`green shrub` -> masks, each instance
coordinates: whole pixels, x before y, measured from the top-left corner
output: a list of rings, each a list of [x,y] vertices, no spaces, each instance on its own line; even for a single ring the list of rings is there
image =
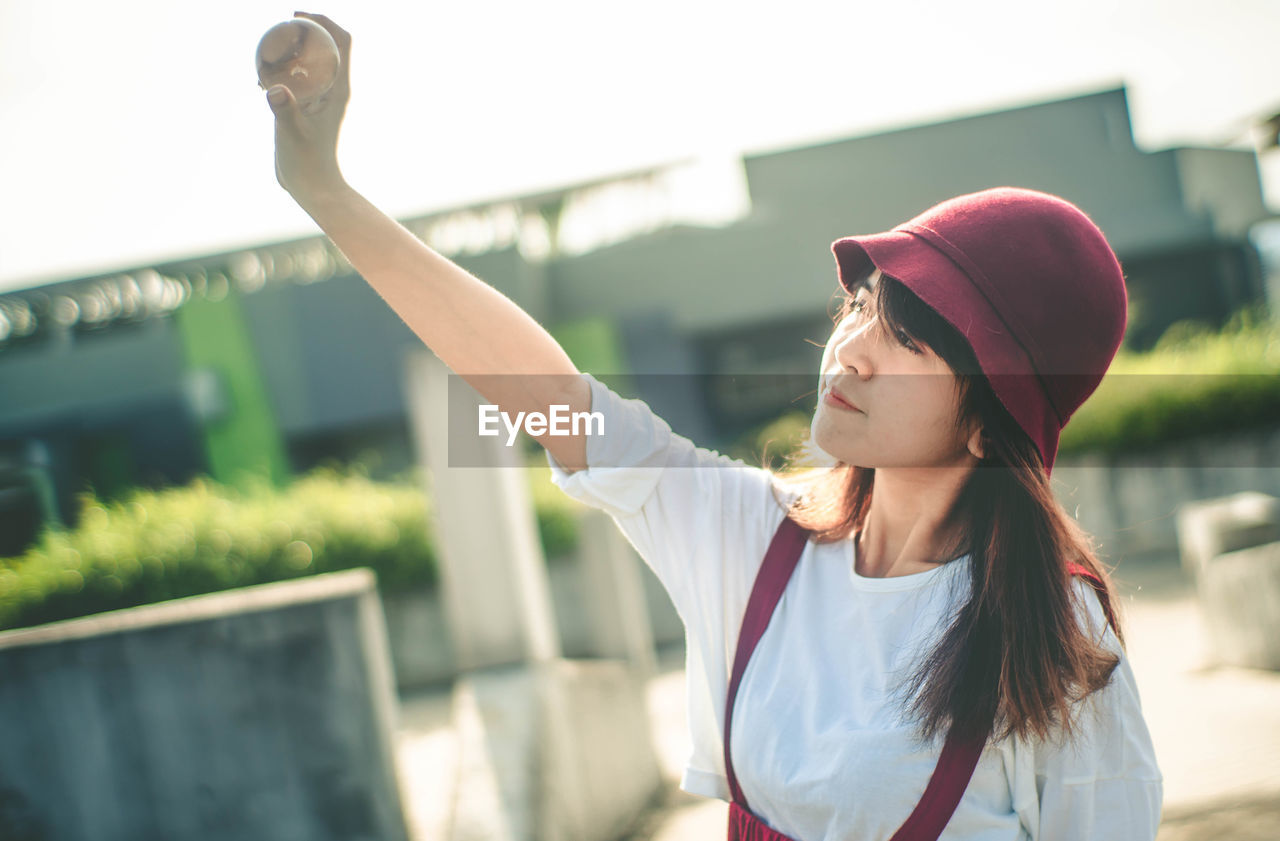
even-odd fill
[[[576,523],[577,513],[586,506],[570,497],[553,484],[543,455],[535,454],[529,466],[530,492],[537,519],[538,532],[547,560],[552,563],[567,557],[577,548],[577,530]]]
[[[355,567],[372,567],[384,592],[435,585],[438,572],[425,495],[418,484],[373,482],[361,472],[347,473],[325,467],[297,479],[285,490],[274,490],[263,482],[242,492],[202,478],[180,489],[137,490],[113,503],[102,503],[91,492],[80,495],[81,519],[74,531],[50,530],[25,555],[0,561],[0,628],[20,627],[160,601]],[[550,483],[546,466],[529,476],[540,530],[548,556],[566,555],[575,545],[573,502]]]
[[[1120,352],[1100,386],[1064,428],[1059,453],[1093,451],[1114,454],[1145,449],[1196,436],[1262,427],[1280,422],[1280,332],[1261,308],[1251,308],[1238,311],[1222,331],[1214,333],[1193,320],[1172,325],[1149,353]]]
[[[774,470],[781,469],[786,459],[801,449],[808,436],[811,424],[811,417],[803,411],[791,410],[771,421],[748,431],[726,448],[726,454],[752,465],[762,466]]]

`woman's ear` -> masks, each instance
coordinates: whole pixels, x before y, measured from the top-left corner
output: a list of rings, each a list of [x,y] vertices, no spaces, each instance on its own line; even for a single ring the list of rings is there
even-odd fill
[[[984,459],[985,451],[982,441],[982,435],[983,431],[981,426],[977,426],[973,431],[968,441],[967,446],[970,453],[980,460]]]

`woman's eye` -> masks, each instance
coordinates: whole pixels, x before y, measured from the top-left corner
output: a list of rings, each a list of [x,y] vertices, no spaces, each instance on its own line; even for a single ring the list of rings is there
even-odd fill
[[[869,303],[867,298],[859,296],[851,299],[848,303],[848,315],[849,319],[860,318],[864,315]],[[921,351],[904,330],[896,330],[893,335],[901,345],[914,353],[920,353]]]
[[[905,347],[914,352],[919,351],[915,344],[906,333],[902,331],[897,331],[897,340]]]

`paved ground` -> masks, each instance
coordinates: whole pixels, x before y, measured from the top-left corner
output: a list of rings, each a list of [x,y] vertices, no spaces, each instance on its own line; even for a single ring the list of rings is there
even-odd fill
[[[1129,650],[1165,783],[1164,816],[1158,841],[1280,841],[1280,673],[1208,667],[1208,652],[1194,591],[1175,558],[1126,559],[1117,574]],[[655,741],[669,783],[660,807],[647,814],[628,841],[706,841],[724,837],[728,806],[724,802],[691,796],[675,788],[687,749],[684,715],[683,651],[676,647],[660,652],[660,673],[650,682],[648,699]],[[402,698],[397,757],[410,795],[407,805],[416,841],[444,838],[455,753],[447,689]]]

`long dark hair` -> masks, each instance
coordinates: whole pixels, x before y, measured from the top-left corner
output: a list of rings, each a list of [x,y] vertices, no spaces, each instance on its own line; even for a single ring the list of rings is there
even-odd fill
[[[1054,496],[1039,451],[996,396],[965,337],[898,280],[884,274],[877,285],[875,310],[891,334],[903,333],[937,353],[956,374],[961,406],[957,425],[976,418],[982,423],[983,457],[959,495],[956,512],[968,530],[943,558],[971,554],[970,598],[957,610],[941,638],[899,688],[901,701],[925,740],[952,729],[963,739],[979,738],[990,730],[997,741],[1011,735],[1049,737],[1056,731],[1069,738],[1074,731],[1071,712],[1074,702],[1105,686],[1120,659],[1093,639],[1067,567],[1072,561],[1098,576],[1117,604],[1108,572],[1098,560],[1091,536],[1078,526]],[[864,527],[874,485],[875,470],[837,462],[834,467],[799,469],[795,455],[780,474],[804,492],[789,507],[789,513],[819,544],[848,540]],[[846,295],[834,319],[837,323],[849,313],[853,297]],[[1123,646],[1122,629],[1117,625],[1112,628]]]

